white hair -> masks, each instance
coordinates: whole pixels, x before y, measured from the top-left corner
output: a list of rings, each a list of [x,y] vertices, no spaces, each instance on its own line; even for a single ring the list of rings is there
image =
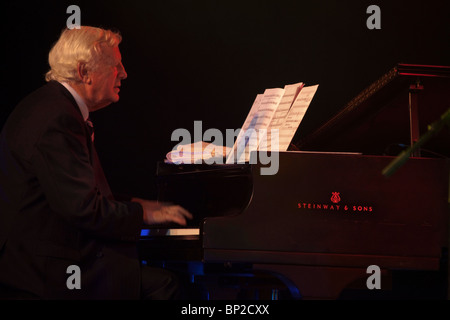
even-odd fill
[[[102,49],[102,45],[107,45],[113,47],[118,46],[122,39],[120,33],[94,27],[83,26],[79,29],[64,29],[59,39],[50,50],[48,60],[51,69],[46,73],[45,77],[46,81],[54,80],[62,82],[75,82],[80,81],[78,74],[78,63],[85,63],[87,70],[95,70],[101,59]]]

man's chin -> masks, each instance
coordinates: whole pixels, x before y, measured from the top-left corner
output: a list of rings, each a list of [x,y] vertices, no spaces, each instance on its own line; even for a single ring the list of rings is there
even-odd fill
[[[111,99],[111,100],[99,103],[96,105],[88,109],[91,111],[96,111],[100,109],[104,108],[115,102],[118,102],[119,100],[118,96],[117,99]]]
[[[112,101],[110,103],[118,102],[120,98],[119,94],[117,93],[115,94],[114,95],[112,99],[111,99]]]

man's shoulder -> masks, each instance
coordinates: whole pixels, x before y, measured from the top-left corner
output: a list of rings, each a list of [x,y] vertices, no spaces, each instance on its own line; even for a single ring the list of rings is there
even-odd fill
[[[28,95],[17,105],[10,115],[3,129],[3,133],[11,147],[22,152],[30,151],[32,147],[36,145],[43,133],[51,128],[59,127],[63,130],[70,130],[74,128],[82,128],[83,120],[75,101],[69,92],[59,82],[51,81]]]
[[[51,81],[32,92],[19,102],[18,107],[25,105],[35,106],[38,105],[44,107],[57,109],[62,109],[57,106],[60,104],[76,105],[76,102],[66,88],[61,84],[55,81]]]
[[[9,122],[28,122],[22,124],[31,125],[38,125],[39,123],[43,123],[50,118],[57,117],[65,114],[78,116],[79,112],[78,108],[74,99],[68,90],[61,84],[55,81],[51,81],[37,89],[29,94],[19,102],[17,106],[13,110],[10,116]]]

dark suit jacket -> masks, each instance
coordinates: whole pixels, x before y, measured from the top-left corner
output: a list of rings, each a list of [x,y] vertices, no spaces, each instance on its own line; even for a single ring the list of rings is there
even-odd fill
[[[68,298],[95,299],[138,298],[140,289],[140,266],[137,257],[136,241],[143,223],[143,214],[141,204],[115,201],[110,191],[82,115],[71,94],[60,83],[52,81],[26,97],[14,110],[3,128],[0,140],[0,286],[21,290],[39,298],[50,299]],[[66,283],[71,273],[66,273],[69,265],[78,265],[81,271],[81,289],[68,289]]]

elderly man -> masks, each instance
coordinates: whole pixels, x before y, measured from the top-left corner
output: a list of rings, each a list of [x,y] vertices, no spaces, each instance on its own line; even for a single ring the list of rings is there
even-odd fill
[[[118,45],[122,41],[119,33],[92,27],[81,27],[81,29],[65,30],[49,53],[50,71],[45,75],[48,83],[25,98],[14,110],[3,128],[0,140],[0,289],[5,297],[49,299],[69,298],[84,299],[173,299],[177,291],[177,284],[172,274],[164,270],[141,266],[138,260],[136,242],[143,224],[172,222],[183,224],[192,215],[181,207],[135,198],[119,201],[114,198],[103,173],[93,142],[92,124],[89,119],[89,113],[119,100],[121,81],[127,78]],[[70,266],[76,266],[80,272],[79,287],[69,286]]]

